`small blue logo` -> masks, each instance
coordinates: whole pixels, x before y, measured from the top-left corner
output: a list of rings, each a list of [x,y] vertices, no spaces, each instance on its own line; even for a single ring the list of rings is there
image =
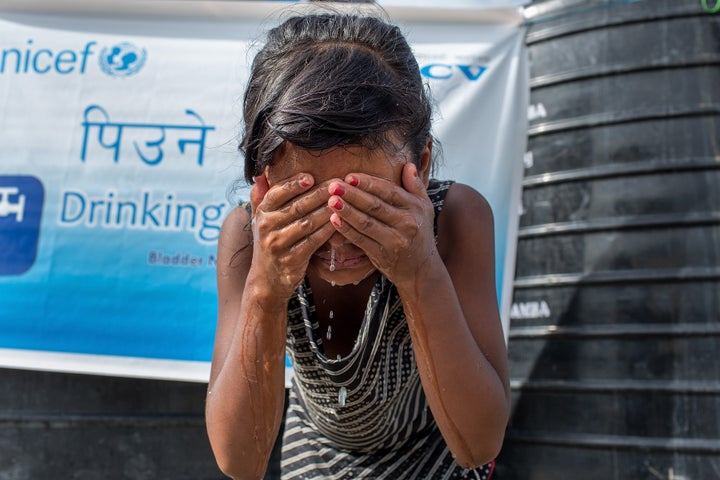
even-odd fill
[[[103,48],[99,56],[99,62],[101,70],[108,75],[116,77],[127,77],[135,74],[144,66],[147,55],[145,48],[139,48],[133,44],[128,42],[123,42],[112,46]]]
[[[473,82],[478,80],[487,71],[487,66],[475,64],[470,65],[434,63],[423,65],[420,69],[420,73],[424,77],[435,80],[448,80],[459,77]]]
[[[26,272],[34,264],[37,254],[41,217],[44,198],[44,189],[41,183],[37,178],[30,176],[6,176],[0,175],[0,275],[17,275]]]

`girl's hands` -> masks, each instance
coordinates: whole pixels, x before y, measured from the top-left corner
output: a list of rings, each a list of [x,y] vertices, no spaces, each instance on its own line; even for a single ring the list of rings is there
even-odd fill
[[[434,211],[425,186],[414,164],[408,162],[402,169],[402,187],[388,180],[366,174],[356,173],[347,175],[343,181],[332,181],[327,190],[331,195],[326,203],[332,210],[330,221],[336,230],[351,242],[363,250],[375,267],[396,285],[411,284],[431,257],[437,254],[433,230]]]
[[[330,195],[326,187],[311,189],[314,183],[313,177],[306,173],[300,173],[270,187],[265,175],[257,176],[250,195],[253,212],[252,220],[253,252],[251,271],[255,280],[259,280],[268,287],[268,294],[278,298],[282,301],[287,301],[305,276],[309,261],[314,252],[334,234],[335,230],[329,220],[330,212],[327,206]]]

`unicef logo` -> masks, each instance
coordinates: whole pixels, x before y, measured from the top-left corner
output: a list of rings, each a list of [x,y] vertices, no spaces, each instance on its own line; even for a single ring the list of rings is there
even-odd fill
[[[100,53],[99,60],[101,70],[108,75],[118,77],[126,77],[136,74],[143,66],[145,62],[147,54],[145,49],[140,49],[131,43],[123,42],[110,47],[104,47]]]

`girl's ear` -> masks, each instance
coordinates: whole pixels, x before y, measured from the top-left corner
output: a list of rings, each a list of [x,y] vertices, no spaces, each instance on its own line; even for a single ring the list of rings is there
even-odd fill
[[[418,168],[418,174],[426,188],[428,187],[432,163],[432,140],[430,139],[425,146],[422,151],[420,155],[419,163]]]

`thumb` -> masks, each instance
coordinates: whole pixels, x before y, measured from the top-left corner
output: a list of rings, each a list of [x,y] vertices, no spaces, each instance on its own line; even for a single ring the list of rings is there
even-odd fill
[[[417,195],[422,195],[426,194],[426,187],[422,179],[419,175],[416,165],[412,162],[408,162],[403,166],[402,179],[403,187],[410,193]]]
[[[252,188],[250,194],[250,200],[252,207],[253,214],[256,211],[259,205],[263,200],[269,189],[269,184],[265,175],[264,174],[254,177],[255,183]]]

